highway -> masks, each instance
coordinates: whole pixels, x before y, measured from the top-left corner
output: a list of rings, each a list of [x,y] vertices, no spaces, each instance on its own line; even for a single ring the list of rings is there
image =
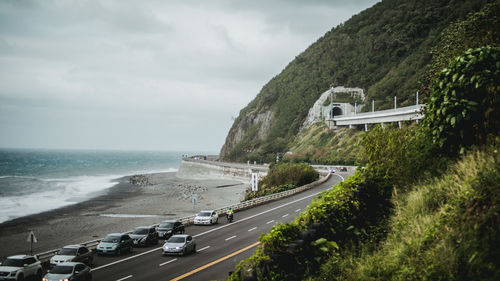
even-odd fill
[[[184,256],[163,256],[161,250],[162,240],[157,246],[142,248],[134,248],[133,252],[117,257],[95,256],[92,272],[94,280],[130,281],[145,280],[224,280],[240,261],[252,255],[258,243],[258,238],[261,234],[269,231],[273,225],[291,221],[311,203],[313,197],[322,191],[330,188],[349,175],[345,173],[333,174],[328,181],[321,185],[311,189],[289,197],[235,213],[235,220],[229,224],[224,217],[220,217],[217,224],[210,226],[192,226],[186,227],[186,233],[192,235],[197,245],[197,252]]]

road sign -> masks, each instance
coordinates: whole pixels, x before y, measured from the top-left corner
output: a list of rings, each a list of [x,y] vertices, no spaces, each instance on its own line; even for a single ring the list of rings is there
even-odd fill
[[[252,191],[256,192],[257,190],[258,192],[258,174],[256,173],[252,173],[251,177]]]
[[[27,242],[33,243],[37,243],[37,238],[36,238],[34,233],[32,230],[29,234],[28,239],[27,237]]]

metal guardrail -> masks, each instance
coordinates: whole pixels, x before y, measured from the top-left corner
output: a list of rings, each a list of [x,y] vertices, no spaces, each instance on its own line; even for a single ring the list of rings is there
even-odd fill
[[[216,209],[214,210],[218,213],[219,217],[224,216],[228,208],[231,207],[235,212],[243,210],[263,204],[269,202],[288,197],[295,194],[312,188],[325,182],[330,178],[331,174],[329,172],[326,176],[312,183],[293,189],[257,198],[231,205]],[[51,257],[55,255],[60,249],[56,249],[43,252],[35,255],[40,261],[45,262],[49,261]],[[78,243],[92,250],[94,250],[102,239],[94,239],[96,240],[86,241],[88,242]],[[186,226],[194,223],[195,215],[192,215],[177,219],[181,222]],[[151,225],[155,227],[159,225],[159,222],[158,224]],[[127,234],[133,231],[128,231]]]

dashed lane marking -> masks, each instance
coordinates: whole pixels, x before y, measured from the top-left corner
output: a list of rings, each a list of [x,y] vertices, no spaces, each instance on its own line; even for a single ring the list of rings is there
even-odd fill
[[[274,222],[274,220],[270,220],[272,221],[269,221],[265,224],[269,224]]]
[[[249,228],[248,232],[252,231],[258,228],[256,227],[254,227],[250,229]]]
[[[115,280],[117,281],[122,281],[130,278],[134,276],[133,275],[129,275],[129,276],[124,277],[120,279]]]
[[[302,209],[298,208],[300,209],[296,209],[295,212],[298,212]]]
[[[282,216],[284,218],[288,216],[290,214],[286,214]]]
[[[205,246],[207,247],[204,247],[200,249],[197,250],[197,252],[200,252],[209,248],[211,247],[209,246]]]
[[[166,262],[159,264],[159,266],[162,266],[168,264],[177,260],[177,258],[170,260]]]
[[[237,237],[236,235],[229,237],[225,239],[227,241]]]

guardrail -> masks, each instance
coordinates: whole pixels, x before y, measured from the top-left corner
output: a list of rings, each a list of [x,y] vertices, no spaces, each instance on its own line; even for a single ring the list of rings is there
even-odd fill
[[[235,212],[243,210],[276,200],[281,199],[312,188],[321,184],[325,182],[330,178],[331,174],[329,172],[326,176],[312,183],[293,189],[253,199],[236,204],[227,206],[221,208],[215,209],[219,216],[219,217],[224,216],[230,206]],[[61,249],[56,249],[43,252],[35,255],[40,261],[44,262],[48,262],[52,256],[53,256]],[[94,250],[102,239],[94,239],[96,240],[86,241],[88,242],[78,243],[92,250]],[[195,215],[185,217],[177,219],[186,226],[193,224]],[[160,223],[151,225],[157,227]],[[127,234],[133,231],[128,231]]]

